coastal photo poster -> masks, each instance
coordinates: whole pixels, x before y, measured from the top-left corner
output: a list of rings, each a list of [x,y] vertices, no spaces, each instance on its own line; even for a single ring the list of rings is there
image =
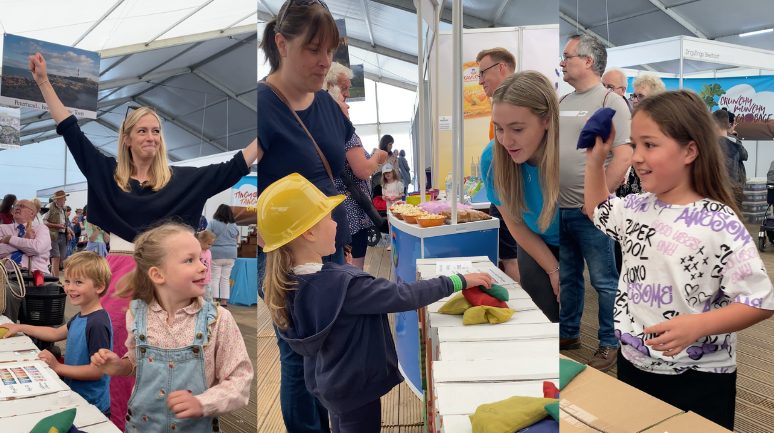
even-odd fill
[[[15,149],[20,147],[20,111],[18,108],[0,107],[0,149]]]
[[[0,88],[0,104],[43,110],[47,109],[40,91],[29,70],[29,56],[37,52],[41,53],[46,60],[49,81],[66,107],[78,117],[96,119],[100,58],[98,53],[6,33],[3,38],[3,49]]]

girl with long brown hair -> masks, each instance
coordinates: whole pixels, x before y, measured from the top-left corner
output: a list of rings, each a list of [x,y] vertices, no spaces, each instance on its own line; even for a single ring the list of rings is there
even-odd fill
[[[614,139],[615,130],[605,142],[600,138],[587,154],[585,178],[585,210],[597,228],[622,244],[623,264],[615,301],[614,318],[615,334],[621,344],[617,362],[619,379],[685,411],[693,411],[729,429],[733,429],[736,387],[736,333],[774,314],[774,293],[754,241],[740,220],[711,119],[705,104],[694,92],[682,90],[652,96],[641,102],[634,111],[631,128],[634,151],[632,162],[645,192],[620,198],[609,196],[605,181],[604,161]]]

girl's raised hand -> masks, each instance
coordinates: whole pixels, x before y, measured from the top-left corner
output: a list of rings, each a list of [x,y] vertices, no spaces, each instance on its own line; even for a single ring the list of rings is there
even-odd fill
[[[192,395],[191,391],[187,390],[179,390],[170,393],[167,400],[167,404],[170,410],[175,413],[176,418],[188,418],[203,417],[203,408],[199,400]]]
[[[595,145],[591,148],[586,150],[587,165],[598,166],[603,166],[606,159],[612,148],[612,144],[614,141],[616,133],[614,125],[611,125],[611,130],[608,139],[603,141],[601,137],[597,136]]]
[[[471,273],[463,275],[467,284],[466,288],[470,288],[479,286],[483,286],[487,288],[491,288],[492,281],[492,277],[487,273]]]
[[[44,58],[40,52],[36,52],[35,54],[28,57],[29,68],[32,73],[34,80],[39,84],[48,79],[46,62]]]
[[[657,337],[645,340],[645,344],[649,346],[654,350],[663,352],[663,356],[675,356],[684,350],[703,336],[700,314],[684,314],[643,329],[644,334],[657,334]]]

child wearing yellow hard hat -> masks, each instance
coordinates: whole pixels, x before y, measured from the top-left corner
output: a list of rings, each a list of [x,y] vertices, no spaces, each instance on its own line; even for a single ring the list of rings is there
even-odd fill
[[[265,300],[279,335],[295,351],[304,357],[304,375],[307,388],[329,410],[334,433],[378,433],[381,428],[380,397],[402,381],[397,366],[397,357],[386,313],[414,310],[468,287],[491,286],[492,278],[486,273],[461,274],[412,283],[397,284],[368,274],[353,266],[322,262],[322,257],[332,254],[335,249],[336,222],[331,219],[331,211],[344,200],[344,196],[327,197],[301,175],[294,173],[274,182],[257,198],[258,230],[265,242],[266,268],[264,283]]]

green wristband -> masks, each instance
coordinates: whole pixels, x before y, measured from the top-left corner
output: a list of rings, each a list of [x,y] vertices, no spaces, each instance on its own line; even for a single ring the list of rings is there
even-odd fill
[[[453,284],[453,292],[458,292],[462,290],[463,288],[462,280],[459,275],[458,276],[457,274],[449,276]]]

